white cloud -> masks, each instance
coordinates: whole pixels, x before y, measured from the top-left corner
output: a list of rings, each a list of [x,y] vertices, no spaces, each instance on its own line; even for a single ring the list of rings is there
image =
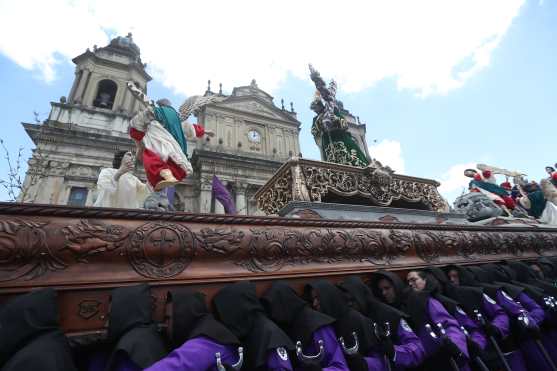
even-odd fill
[[[394,170],[399,174],[405,174],[404,160],[402,156],[402,151],[400,142],[393,140],[385,139],[377,144],[369,146],[369,150],[371,157],[381,162],[384,166],[386,165],[390,167]]]
[[[177,91],[187,94],[201,93],[204,89],[208,78],[228,89],[256,78],[262,87],[270,91],[278,87],[289,72],[300,78],[308,78],[307,63],[311,62],[327,77],[335,77],[345,92],[358,92],[387,77],[394,77],[400,89],[410,89],[420,95],[444,94],[463,85],[465,81],[489,65],[491,55],[517,15],[524,0],[494,0],[350,1],[300,1],[288,0],[272,3],[254,0],[237,1],[219,0],[194,2],[122,0],[79,1],[73,0],[0,0],[0,51],[25,68],[40,71],[45,80],[53,80],[58,63],[72,58],[94,44],[105,45],[108,40],[107,32],[125,35],[130,30],[141,49],[143,60],[149,63],[156,78]]]
[[[464,190],[467,190],[470,179],[464,175],[464,169],[476,169],[476,162],[470,162],[453,165],[439,178],[441,184],[438,189],[442,196],[449,201],[449,204],[452,204],[456,197],[460,196]]]

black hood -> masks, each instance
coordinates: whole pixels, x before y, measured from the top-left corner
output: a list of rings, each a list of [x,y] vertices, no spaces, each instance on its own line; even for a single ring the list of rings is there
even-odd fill
[[[515,280],[518,281],[527,283],[538,278],[532,268],[523,262],[514,261],[510,261],[506,263],[515,273],[516,277]]]
[[[423,291],[438,300],[452,316],[457,311],[458,303],[457,301],[442,294],[444,293],[443,285],[439,281],[434,274],[430,273],[429,269],[425,270],[425,275],[426,285]]]
[[[308,303],[298,296],[294,290],[287,284],[277,280],[264,295],[261,299],[271,319],[284,329],[289,336],[294,342],[301,341],[305,347],[311,339],[314,332],[325,325],[332,325],[335,321],[335,319],[323,313],[315,311],[309,307]]]
[[[470,269],[470,267],[461,266],[457,265],[449,265],[443,268],[443,269],[446,274],[451,270],[455,270],[458,272],[459,280],[459,285],[466,286],[477,286],[480,282],[476,278],[474,274]]]
[[[491,283],[490,284],[494,286],[498,286],[501,290],[502,289],[508,294],[515,300],[517,300],[520,294],[525,291],[524,287],[517,286],[511,283],[515,276],[514,271],[504,266],[490,263],[482,265],[481,269],[486,272]],[[488,287],[485,283],[484,287]]]
[[[361,354],[366,354],[376,343],[376,338],[373,332],[373,322],[367,317],[353,308],[350,308],[344,294],[339,288],[328,281],[324,280],[316,280],[305,286],[306,295],[311,299],[311,290],[315,291],[320,303],[320,311],[332,317],[336,320],[334,327],[337,337],[343,337],[348,345],[352,343],[352,333],[356,332],[360,345],[359,349]]]
[[[395,303],[389,304],[409,315],[411,321],[415,329],[423,327],[425,324],[430,322],[428,307],[429,294],[426,292],[416,292],[408,287],[406,287],[401,278],[396,273],[381,270],[376,272],[372,273],[370,283],[374,294],[384,302],[384,300],[378,288],[378,282],[384,278],[388,280],[393,284],[396,294]]]
[[[319,311],[328,315],[337,320],[343,317],[350,309],[346,300],[341,290],[327,280],[322,279],[320,280],[314,280],[305,286],[304,293],[308,301],[312,300],[311,292],[312,290],[316,292],[320,305]]]
[[[405,313],[378,300],[373,294],[370,288],[357,276],[346,277],[344,281],[339,284],[340,289],[344,291],[348,298],[356,303],[357,310],[367,317],[373,322],[380,324],[389,323],[392,329],[392,336],[396,337],[401,319],[408,319],[409,316]]]
[[[108,331],[108,336],[110,340],[114,341],[118,339],[125,333],[133,327],[150,324],[152,321],[153,300],[150,295],[150,290],[148,284],[142,284],[131,286],[114,289],[111,294],[111,302]]]
[[[263,308],[256,295],[256,290],[255,285],[251,282],[245,281],[228,285],[219,291],[215,296],[213,300],[214,305],[218,318],[246,345],[246,369],[254,369],[264,366],[266,362],[269,350],[275,349],[279,347],[283,347],[289,350],[294,350],[294,345],[285,332],[281,329],[266,316]]]
[[[118,352],[125,352],[136,365],[142,368],[147,368],[165,356],[167,352],[163,339],[156,326],[151,320],[153,305],[153,301],[147,284],[138,285],[119,288],[113,290],[111,296],[111,306],[109,320],[108,339],[117,342],[113,350],[106,369],[111,371]]]
[[[57,298],[56,292],[52,289],[42,289],[18,296],[6,303],[0,310],[0,366],[17,351],[39,335],[59,329],[58,317]]]
[[[557,264],[553,261],[545,257],[542,257],[538,259],[536,263],[539,265],[543,272],[544,276],[544,278],[549,279],[554,279],[557,275]]]
[[[61,331],[57,330],[41,334],[34,338],[24,347],[15,353],[4,365],[0,362],[1,371],[41,370],[42,371],[57,371],[61,370],[68,371],[77,371],[68,342],[64,334]]]
[[[263,308],[256,295],[255,283],[247,281],[243,281],[228,285],[223,288],[217,293],[213,299],[214,306],[217,316],[222,323],[228,328],[240,339],[244,339],[253,328],[255,313],[259,312],[263,312]]]
[[[383,302],[385,302],[383,296],[378,287],[378,284],[381,279],[386,279],[390,281],[393,285],[395,290],[396,296],[394,303],[388,304],[400,309],[402,304],[403,298],[408,289],[402,280],[396,273],[382,270],[379,271],[372,273],[370,279],[370,285],[372,289],[373,294]]]
[[[174,346],[179,346],[188,340],[200,336],[205,336],[210,338],[219,344],[238,345],[241,343],[236,336],[221,323],[216,320],[207,308],[205,295],[199,292],[194,292],[189,289],[177,289],[169,292],[168,296],[172,306],[173,317],[172,320],[172,339]]]

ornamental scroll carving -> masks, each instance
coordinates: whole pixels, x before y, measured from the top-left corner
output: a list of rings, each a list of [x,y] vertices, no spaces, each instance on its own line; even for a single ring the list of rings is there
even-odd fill
[[[26,280],[31,280],[41,276],[48,271],[54,271],[66,269],[66,264],[54,253],[48,245],[46,233],[44,227],[49,223],[43,222],[35,222],[19,219],[13,219],[0,221],[0,282],[15,280],[22,277]]]
[[[284,219],[285,226],[278,218],[195,216],[197,222],[169,221],[156,220],[149,222],[122,221],[122,225],[96,219],[92,220],[77,219],[72,223],[58,223],[13,218],[0,221],[0,284],[16,280],[34,280],[49,274],[47,279],[73,282],[75,272],[82,272],[77,265],[88,264],[87,272],[104,271],[107,261],[116,266],[121,273],[132,279],[137,275],[152,279],[195,277],[201,280],[226,271],[226,266],[255,273],[300,269],[312,264],[312,269],[332,270],[340,265],[344,268],[387,267],[391,265],[433,263],[456,261],[480,261],[485,258],[544,255],[557,250],[557,233],[547,230],[537,230],[530,227],[513,228],[493,227],[432,226],[428,228],[405,224],[334,222],[324,220]],[[90,315],[92,305],[86,304],[82,311],[84,316]],[[213,262],[218,262],[219,272],[212,271]]]
[[[376,161],[366,168],[360,168],[307,160],[293,159],[281,167],[275,175],[256,195],[258,207],[268,214],[276,214],[291,201],[303,201],[322,202],[326,195],[332,193],[347,199],[354,198],[365,198],[369,200],[371,205],[390,206],[394,201],[399,200],[422,205],[433,211],[447,211],[448,207],[446,202],[437,191],[437,183],[429,180],[395,175],[388,167],[384,167]]]

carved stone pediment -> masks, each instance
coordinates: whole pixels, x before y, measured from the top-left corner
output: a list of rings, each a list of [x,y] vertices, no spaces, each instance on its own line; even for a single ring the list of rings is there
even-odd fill
[[[277,108],[271,105],[265,103],[261,101],[254,99],[245,98],[241,100],[228,100],[214,105],[217,107],[232,109],[245,112],[251,114],[257,114],[275,119],[296,122],[296,120],[289,116],[286,111],[283,112]]]

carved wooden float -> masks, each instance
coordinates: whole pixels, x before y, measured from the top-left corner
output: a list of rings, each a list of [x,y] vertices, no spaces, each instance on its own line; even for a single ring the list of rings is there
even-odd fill
[[[395,174],[389,167],[384,167],[379,163],[374,161],[370,166],[363,168],[311,160],[293,158],[283,164],[266,184],[258,190],[254,197],[257,202],[258,208],[268,215],[275,215],[291,201],[329,202],[364,205],[397,207],[437,211],[448,211],[448,205],[438,192],[437,188],[440,184],[434,180]]]
[[[326,277],[335,280],[350,274],[365,274],[379,269],[402,270],[434,264],[460,263],[465,264],[513,259],[526,259],[557,254],[557,228],[508,225],[488,226],[402,223],[244,216],[152,212],[143,210],[65,207],[61,206],[0,203],[0,302],[38,287],[53,287],[58,289],[62,326],[69,336],[100,331],[105,326],[110,290],[116,287],[144,282],[151,284],[156,307],[156,319],[162,321],[167,290],[173,287],[188,285],[205,292],[209,298],[227,282],[250,279],[257,282],[259,292],[263,291],[274,279],[288,279],[298,289],[312,277]]]

